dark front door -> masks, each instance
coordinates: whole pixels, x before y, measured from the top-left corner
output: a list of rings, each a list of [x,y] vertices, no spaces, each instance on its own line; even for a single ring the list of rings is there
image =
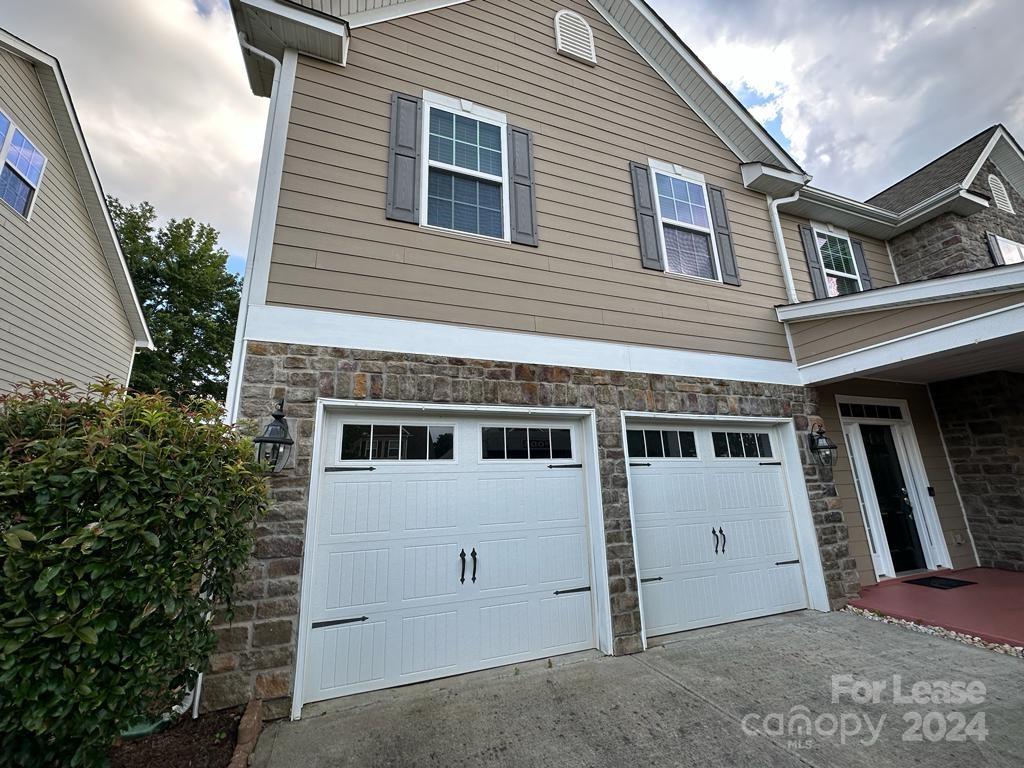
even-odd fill
[[[926,564],[913,514],[913,508],[907,492],[905,479],[896,448],[893,431],[890,425],[861,424],[860,428],[872,480],[894,568],[897,573],[925,568]]]

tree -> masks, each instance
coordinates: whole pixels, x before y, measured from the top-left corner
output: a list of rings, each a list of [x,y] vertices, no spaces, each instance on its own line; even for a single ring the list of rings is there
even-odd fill
[[[155,208],[149,203],[125,204],[109,196],[108,205],[156,350],[140,351],[135,361],[130,386],[141,392],[165,392],[179,400],[192,396],[208,396],[224,400],[239,303],[241,280],[226,269],[228,253],[218,246],[219,233],[212,227],[189,218],[170,221],[157,228]]]

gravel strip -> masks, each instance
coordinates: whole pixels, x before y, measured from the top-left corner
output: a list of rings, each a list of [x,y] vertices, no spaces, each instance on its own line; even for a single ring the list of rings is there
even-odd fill
[[[916,632],[939,636],[965,644],[1007,655],[1024,658],[1024,647],[988,642],[978,637],[961,633],[941,627],[921,624],[848,605],[843,610],[875,621],[902,626]]]

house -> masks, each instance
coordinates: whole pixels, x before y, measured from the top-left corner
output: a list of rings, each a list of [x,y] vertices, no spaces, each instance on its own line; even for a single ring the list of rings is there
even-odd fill
[[[59,379],[79,386],[105,377],[128,383],[136,349],[151,349],[153,345],[106,206],[104,195],[57,59],[0,28],[0,69],[4,74],[0,94],[0,296],[0,394],[23,382]]]
[[[642,0],[429,1],[231,0],[253,92],[271,101],[229,396],[230,417],[265,422],[280,398],[297,444],[293,465],[273,477],[275,508],[259,532],[253,565],[206,679],[205,706],[215,708],[260,695],[272,713],[298,715],[309,702],[582,649],[618,654],[641,652],[652,638],[692,628],[801,609],[833,610],[875,581],[908,571],[976,565],[1021,567],[1021,412],[1012,395],[1022,380],[1024,157],[1007,131],[997,126],[870,201],[862,203],[821,189]]]

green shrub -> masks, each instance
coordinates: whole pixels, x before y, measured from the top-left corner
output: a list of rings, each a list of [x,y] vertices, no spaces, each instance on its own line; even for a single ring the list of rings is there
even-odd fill
[[[256,519],[266,508],[265,482],[252,457],[251,443],[234,435],[220,420],[221,408],[211,401],[177,405],[163,396],[132,394],[112,384],[97,385],[81,396],[62,384],[37,385],[0,398],[0,750],[5,765],[103,765],[109,745],[126,726],[180,702],[216,643],[206,617],[214,608],[228,602],[237,576],[248,561]]]

